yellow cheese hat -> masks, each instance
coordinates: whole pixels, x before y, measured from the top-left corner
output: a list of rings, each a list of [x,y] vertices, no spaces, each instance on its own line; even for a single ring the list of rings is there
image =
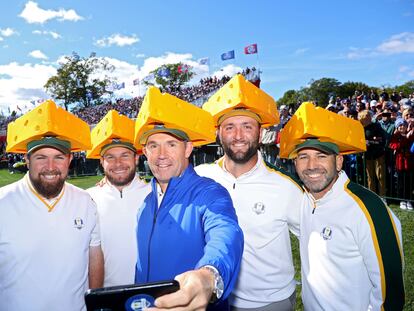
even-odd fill
[[[235,76],[214,94],[210,98],[203,106],[203,109],[209,112],[213,115],[216,126],[220,125],[222,121],[231,116],[242,115],[246,115],[255,118],[264,128],[279,123],[279,115],[276,102],[272,97],[245,79],[242,75],[239,74]]]
[[[328,142],[337,145],[340,154],[346,154],[357,153],[366,151],[366,146],[364,130],[360,122],[334,113],[320,107],[315,107],[311,102],[304,102],[295,113],[285,126],[281,132],[280,153],[280,158],[293,158],[296,156],[297,146],[305,142],[307,139],[314,138],[321,142]]]
[[[137,149],[141,149],[149,135],[158,132],[167,132],[183,140],[187,140],[192,141],[194,146],[198,146],[210,143],[215,141],[215,130],[213,118],[208,112],[176,97],[167,93],[162,94],[158,88],[154,87],[149,87],[136,120],[135,129],[135,135],[134,144]]]
[[[46,137],[54,137],[60,140],[70,142],[70,151],[75,152],[90,149],[90,132],[89,125],[85,122],[71,113],[59,107],[51,100],[47,100],[39,106],[20,117],[13,122],[8,124],[7,137],[7,152],[18,153],[26,153],[28,144],[33,141],[40,140]]]
[[[109,149],[115,147],[124,147],[136,152],[134,145],[133,147],[134,137],[134,121],[125,116],[121,115],[115,110],[110,110],[94,128],[91,132],[91,139],[92,145],[91,149],[87,151],[87,158],[98,158]]]

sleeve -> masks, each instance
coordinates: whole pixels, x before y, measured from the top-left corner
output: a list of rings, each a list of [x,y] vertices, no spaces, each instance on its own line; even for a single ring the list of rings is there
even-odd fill
[[[361,218],[358,224],[357,233],[357,242],[372,284],[369,299],[369,310],[400,310],[399,306],[403,307],[404,301],[403,271],[402,269],[403,261],[401,243],[401,227],[397,218],[391,216],[389,208],[384,207],[381,224],[378,217],[366,218]]]
[[[196,268],[208,265],[215,267],[218,271],[224,282],[224,292],[221,299],[226,299],[232,291],[237,279],[240,267],[244,244],[244,240],[242,231],[238,224],[237,218],[230,195],[225,188],[217,184],[216,187],[205,189],[204,196],[208,201],[203,217],[203,222],[206,245],[204,251],[204,255],[197,264]]]
[[[92,229],[91,236],[89,247],[98,246],[101,244],[100,232],[99,219],[97,212],[96,204],[95,203],[92,198],[90,198],[90,202],[89,211],[90,209],[89,216],[91,220],[92,225]]]
[[[304,193],[302,189],[297,185],[292,182],[289,198],[289,203],[287,206],[287,216],[288,226],[291,233],[298,237],[300,236],[300,215],[301,207],[304,197]]]

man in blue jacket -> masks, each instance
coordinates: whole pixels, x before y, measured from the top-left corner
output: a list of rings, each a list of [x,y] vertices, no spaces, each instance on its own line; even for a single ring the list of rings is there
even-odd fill
[[[152,192],[148,195],[138,213],[137,237],[138,241],[138,259],[136,269],[135,283],[158,281],[175,278],[180,284],[180,291],[160,297],[155,302],[155,306],[162,309],[199,310],[228,310],[227,298],[233,288],[238,275],[243,248],[243,237],[230,196],[226,189],[211,179],[202,177],[196,174],[189,160],[193,147],[194,131],[187,133],[172,126],[155,125],[142,133],[138,139],[154,176],[152,183]],[[189,120],[194,116],[188,114]]]

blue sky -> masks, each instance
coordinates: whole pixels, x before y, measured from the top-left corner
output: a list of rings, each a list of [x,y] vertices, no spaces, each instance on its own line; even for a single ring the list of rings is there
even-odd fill
[[[341,82],[352,81],[364,82],[371,86],[398,85],[414,79],[414,0],[342,1],[280,1],[272,0],[243,1],[168,1],[164,0],[140,1],[122,1],[93,0],[85,1],[16,0],[0,1],[0,109],[7,114],[7,107],[30,107],[30,101],[48,97],[42,88],[49,77],[55,73],[59,60],[75,51],[84,57],[95,51],[99,57],[104,57],[117,67],[114,76],[118,81],[127,83],[125,89],[118,91],[117,97],[140,95],[144,91],[133,86],[132,81],[137,78],[143,78],[153,69],[165,63],[181,61],[194,67],[197,80],[208,75],[232,74],[245,67],[258,66],[262,72],[262,88],[278,100],[288,89],[297,89],[308,84],[310,80],[324,77],[335,78]],[[257,42],[259,51],[258,55],[243,55],[243,47]],[[220,61],[221,53],[235,49],[235,60]],[[210,57],[210,66],[199,66],[197,60],[204,57]]]

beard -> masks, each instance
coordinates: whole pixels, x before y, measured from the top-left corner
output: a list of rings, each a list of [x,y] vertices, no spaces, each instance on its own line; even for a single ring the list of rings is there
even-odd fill
[[[47,171],[40,173],[36,176],[34,176],[29,172],[30,181],[37,192],[42,196],[48,199],[50,199],[58,196],[61,191],[62,191],[67,175],[63,176],[61,172],[57,170],[53,170],[51,171]],[[45,180],[45,175],[57,175],[59,178],[53,181],[49,181]]]
[[[116,177],[112,174],[108,172],[107,174],[106,172],[106,177],[111,184],[117,187],[122,187],[127,185],[132,182],[136,174],[134,170],[130,170],[132,171],[126,176],[124,178],[120,177]]]
[[[243,164],[247,163],[250,159],[256,155],[259,145],[258,140],[252,142],[248,144],[248,149],[245,151],[233,151],[231,148],[231,142],[230,144],[226,143],[222,143],[223,148],[226,155],[234,162],[238,164]]]
[[[324,169],[309,169],[298,173],[299,176],[302,181],[311,194],[317,194],[322,192],[325,190],[336,180],[337,176],[337,172],[333,170],[330,174]],[[322,177],[319,181],[311,180],[313,179],[307,176],[315,173],[319,174],[323,174],[323,179]]]

